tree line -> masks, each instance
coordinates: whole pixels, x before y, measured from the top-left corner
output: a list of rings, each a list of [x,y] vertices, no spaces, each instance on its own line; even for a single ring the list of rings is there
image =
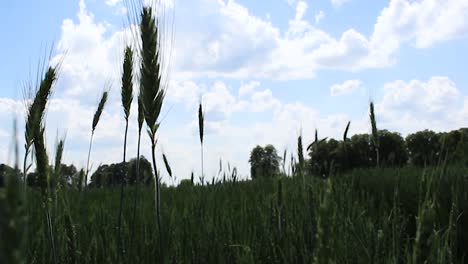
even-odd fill
[[[287,157],[286,150],[281,158],[273,145],[254,147],[250,154],[251,175],[252,179],[263,177],[270,177],[281,174],[288,175],[307,174],[325,177],[332,174],[346,172],[354,169],[374,167],[433,166],[440,164],[455,164],[468,165],[468,128],[462,128],[454,131],[437,133],[430,130],[425,130],[410,134],[404,138],[399,133],[386,130],[378,130],[378,138],[373,138],[372,134],[357,134],[348,139],[345,134],[342,140],[324,138],[319,140],[316,131],[315,140],[306,147],[308,159],[305,158],[302,152],[302,136],[298,138],[298,154]],[[288,161],[290,165],[287,169],[285,166]]]
[[[301,161],[301,154],[287,156],[285,151],[281,158],[273,145],[268,145],[264,147],[257,146],[251,150],[249,162],[251,166],[250,174],[252,179],[275,176],[280,174],[289,175],[306,174],[310,175],[323,176],[346,172],[358,168],[368,168],[377,166],[377,155],[375,143],[370,134],[357,134],[347,139],[339,140],[326,138],[320,139],[316,137],[314,141],[305,147],[308,158]],[[429,130],[420,131],[409,135],[404,139],[399,133],[382,130],[378,130],[379,154],[379,166],[386,167],[421,166],[435,166],[441,163],[468,165],[468,128],[462,128],[457,130],[439,133]],[[141,156],[140,161],[140,174],[136,173],[136,158],[125,163],[128,172],[124,174],[124,163],[108,164],[100,165],[90,178],[90,187],[102,187],[115,186],[123,184],[132,185],[138,182],[145,184],[154,184],[154,176],[150,162],[145,157]],[[84,170],[79,170],[73,165],[61,164],[60,179],[51,178],[51,186],[59,184],[81,189],[84,185]],[[3,184],[6,173],[14,173],[14,169],[4,164],[0,164],[0,188]],[[28,186],[39,186],[38,172],[31,172],[26,177]],[[291,165],[286,168],[287,161]]]
[[[141,173],[137,174],[136,164],[137,160],[136,158],[129,160],[126,164],[127,173],[124,173],[124,163],[122,162],[114,164],[101,164],[91,176],[90,180],[89,187],[108,187],[121,185],[123,183],[127,185],[133,185],[137,183],[147,185],[154,184],[154,176],[150,162],[143,156],[140,156],[139,167]],[[82,189],[85,185],[85,170],[78,170],[72,163],[71,165],[61,164],[60,173],[59,177],[51,177],[49,183],[51,187],[59,186],[65,186],[77,189]],[[0,164],[0,187],[3,187],[5,178],[7,174],[14,175],[19,175],[22,179],[22,173],[19,171],[15,172],[13,168],[5,164]],[[27,173],[26,181],[28,186],[33,187],[39,187],[40,185],[39,175],[37,171]],[[52,166],[48,169],[52,170]]]

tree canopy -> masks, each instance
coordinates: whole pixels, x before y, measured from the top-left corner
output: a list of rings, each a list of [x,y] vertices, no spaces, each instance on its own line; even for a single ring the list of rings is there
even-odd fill
[[[249,162],[251,166],[251,175],[252,179],[265,178],[270,178],[275,176],[279,174],[280,168],[280,158],[277,153],[277,151],[273,145],[267,145],[264,147],[257,145],[251,152]]]
[[[123,162],[115,164],[105,165],[99,166],[97,170],[92,174],[90,186],[97,187],[120,185],[123,179],[125,184],[135,184],[137,178],[136,165],[137,159],[135,158],[125,163],[126,164],[127,171],[125,180],[124,178],[124,169]],[[151,164],[144,156],[140,156],[140,172],[138,180],[139,183],[148,184],[153,183],[154,176]]]

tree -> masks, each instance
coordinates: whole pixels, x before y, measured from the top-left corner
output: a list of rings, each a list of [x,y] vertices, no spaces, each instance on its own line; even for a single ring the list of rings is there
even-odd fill
[[[309,172],[310,174],[323,177],[324,176],[328,176],[333,171],[338,167],[341,160],[340,145],[342,145],[340,142],[334,139],[327,140],[326,138],[319,141],[315,141],[313,146],[309,148]]]
[[[263,167],[264,176],[269,177],[277,176],[280,170],[280,158],[278,154],[277,155],[277,151],[273,145],[268,145],[264,147],[265,154],[264,158]]]
[[[4,187],[5,181],[5,180],[7,177],[7,175],[10,175],[15,174],[15,169],[5,164],[0,164],[0,187]],[[17,175],[20,175],[20,172],[18,171],[16,171]]]
[[[382,166],[398,166],[400,167],[406,164],[408,160],[408,156],[406,148],[405,140],[403,138],[400,134],[395,132],[391,132],[387,130],[379,130],[380,155],[380,159],[379,163]]]
[[[372,163],[372,159],[374,152],[371,146],[370,134],[358,134],[352,136],[350,140],[350,148],[349,146],[350,151],[349,160],[351,168],[361,168],[370,167]]]
[[[440,143],[440,136],[441,135],[429,130],[425,130],[411,134],[406,137],[406,142],[409,156],[411,164],[418,166],[436,165],[439,161],[440,152],[441,148]]]
[[[121,163],[107,165],[107,164],[99,166],[97,170],[93,174],[91,177],[91,181],[90,186],[97,187],[104,187],[118,185],[122,184],[122,180],[126,184],[136,184],[137,175],[136,170],[137,163],[137,159],[135,158],[126,163],[128,169],[128,173],[124,175],[124,165],[121,161]],[[138,182],[146,184],[154,183],[154,175],[152,170],[151,163],[143,156],[141,156],[139,162],[140,172],[138,176]]]
[[[274,146],[270,145],[263,147],[257,145],[251,152],[249,162],[251,165],[251,175],[252,179],[262,178],[270,178],[275,176],[279,174],[280,168],[280,159]]]
[[[448,163],[455,163],[468,164],[468,128],[462,128],[457,130],[451,131],[447,133],[441,133],[440,138],[440,143],[441,149],[442,159],[447,160]]]
[[[73,165],[69,165],[61,164],[60,175],[61,176],[60,179],[61,180],[65,183],[71,185],[73,181],[73,178],[76,177],[76,176],[78,172],[75,166]]]

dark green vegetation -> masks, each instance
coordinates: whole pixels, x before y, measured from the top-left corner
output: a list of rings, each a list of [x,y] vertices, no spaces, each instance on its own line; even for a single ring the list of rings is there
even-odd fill
[[[336,263],[422,263],[425,259],[430,263],[461,263],[467,252],[465,246],[468,242],[468,217],[465,210],[468,206],[468,176],[465,168],[440,166],[436,168],[367,169],[324,180],[312,177],[305,178],[305,182],[299,177],[239,182],[228,181],[202,186],[194,186],[188,183],[175,188],[162,187],[161,218],[166,227],[161,231],[165,242],[162,246],[167,263],[328,263],[332,261]],[[91,188],[81,192],[76,189],[65,189],[57,192],[57,202],[51,207],[57,255],[61,263],[115,263],[119,260],[117,227],[120,190],[117,186],[113,188],[99,189]],[[159,253],[158,237],[155,222],[153,187],[143,187],[141,193],[139,209],[135,218],[130,196],[124,203],[122,231],[125,263],[154,263]],[[53,258],[41,204],[40,192],[31,190],[26,207],[31,220],[28,237],[22,237],[30,241],[29,248],[19,247],[21,258],[28,263],[51,263]],[[1,211],[3,216],[11,212],[11,198],[2,199]],[[10,242],[1,244],[1,253],[12,246]],[[131,231],[132,219],[136,219],[135,230]],[[131,193],[133,188],[128,187],[127,192]],[[2,228],[9,226],[2,222]]]
[[[250,152],[251,176],[254,179],[261,177],[271,177],[278,174],[289,175],[294,174],[326,177],[344,173],[360,168],[372,168],[376,167],[399,168],[406,166],[436,166],[441,163],[446,163],[452,165],[468,166],[468,127],[448,132],[438,133],[428,130],[413,133],[404,138],[399,133],[386,130],[378,130],[375,136],[367,134],[356,134],[350,138],[346,138],[347,128],[343,140],[329,139],[319,139],[317,134],[315,139],[307,148],[309,158],[305,159],[302,149],[302,135],[298,139],[298,147],[297,162],[294,158],[290,163],[290,168],[285,168],[286,158],[286,151],[281,158],[272,144],[264,147],[257,146]],[[379,142],[379,157],[374,142]],[[280,167],[283,163],[282,172]]]

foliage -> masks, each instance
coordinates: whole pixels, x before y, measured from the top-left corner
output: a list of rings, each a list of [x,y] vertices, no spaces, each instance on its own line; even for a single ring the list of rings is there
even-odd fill
[[[5,183],[5,181],[8,175],[21,175],[20,171],[15,171],[15,169],[5,164],[0,164],[0,187],[4,187]]]
[[[193,186],[188,180],[178,187],[162,187],[162,195],[168,198],[162,201],[161,217],[165,224],[163,249],[167,253],[165,263],[321,263],[325,262],[348,263],[462,263],[462,257],[467,254],[468,232],[468,181],[465,167],[448,167],[444,168],[363,169],[334,178],[323,180],[312,177],[300,178],[261,179],[254,181],[228,182],[205,186]],[[76,257],[76,263],[103,263],[118,262],[118,254],[115,213],[119,204],[119,188],[91,188],[83,191],[65,190],[59,193],[59,199],[65,201],[58,204],[55,216],[57,255],[63,262],[71,256]],[[154,257],[159,251],[152,193],[152,187],[143,187],[140,208],[136,214],[137,224],[133,231],[128,227],[133,215],[133,207],[128,203],[124,203],[122,232],[125,251],[125,263],[154,263]],[[50,263],[52,258],[51,248],[47,246],[46,226],[41,217],[43,213],[38,205],[38,192],[31,190],[28,202],[31,216],[31,246],[22,255],[26,257],[26,263]],[[414,253],[416,262],[412,261]]]
[[[52,178],[49,183],[50,188],[55,188],[59,182],[56,180],[60,180],[64,183],[69,187],[73,185],[73,181],[75,181],[77,176],[77,170],[75,166],[71,165],[61,164],[60,170],[60,174],[56,177]],[[35,172],[28,173],[27,178],[27,185],[31,187],[40,187],[39,182],[38,174],[35,170]],[[52,167],[49,167],[49,170],[52,171]]]
[[[408,148],[408,152],[410,157],[410,161],[413,165],[422,166],[428,166],[435,165],[439,162],[440,156],[440,135],[432,131],[428,130],[424,130],[411,134],[406,137],[406,143]]]
[[[265,178],[269,177],[273,177],[279,174],[280,168],[279,169],[280,163],[280,159],[274,146],[270,145],[266,145],[265,147],[257,146],[251,151],[249,162],[251,165],[251,175],[252,179]]]
[[[136,180],[137,181],[146,185],[153,183],[153,179],[154,175],[152,170],[151,163],[143,156],[141,156],[139,162],[140,169],[140,173],[137,179],[137,173],[136,168],[137,158],[133,159],[127,162],[128,173],[124,175],[123,171],[124,167],[122,162],[117,164],[103,165],[99,166],[96,171],[92,174],[91,178],[90,187],[107,187],[121,185],[123,179],[123,182],[132,185],[136,184]],[[122,178],[126,177],[126,179]]]

